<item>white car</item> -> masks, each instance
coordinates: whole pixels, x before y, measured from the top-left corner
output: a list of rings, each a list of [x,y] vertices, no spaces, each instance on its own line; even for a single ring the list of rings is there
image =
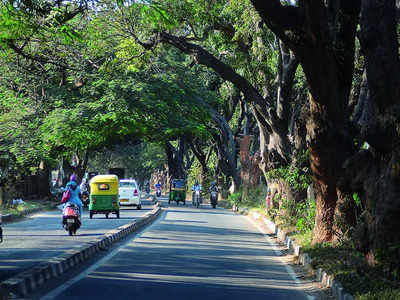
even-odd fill
[[[121,206],[125,205],[136,206],[139,211],[142,208],[141,201],[140,191],[137,184],[135,180],[131,179],[121,179],[119,182],[119,201]]]

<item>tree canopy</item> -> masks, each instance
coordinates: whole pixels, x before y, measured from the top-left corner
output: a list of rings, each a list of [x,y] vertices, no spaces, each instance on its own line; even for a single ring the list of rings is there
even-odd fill
[[[192,1],[188,0],[148,1],[27,1],[1,1],[0,12],[0,155],[2,174],[33,173],[43,161],[53,166],[61,157],[68,158],[77,153],[90,153],[132,143],[145,171],[136,176],[148,176],[148,168],[161,166],[159,162],[145,167],[142,150],[164,149],[170,172],[185,177],[193,165],[200,166],[202,175],[221,177],[227,186],[233,181],[235,191],[240,186],[244,168],[240,164],[238,152],[242,136],[252,136],[251,150],[255,163],[268,179],[268,174],[293,168],[301,178],[312,175],[317,198],[314,237],[314,242],[334,241],[337,234],[343,234],[340,224],[343,220],[350,228],[365,227],[369,235],[360,238],[363,251],[373,257],[383,245],[400,242],[389,230],[400,224],[393,216],[400,210],[396,185],[398,175],[398,102],[399,96],[398,3],[390,0],[383,6],[376,0],[344,1],[249,1]],[[359,212],[353,200],[354,193],[358,195],[366,208],[365,213]],[[366,216],[364,222],[359,221],[362,214]],[[379,187],[370,183],[379,181]]]

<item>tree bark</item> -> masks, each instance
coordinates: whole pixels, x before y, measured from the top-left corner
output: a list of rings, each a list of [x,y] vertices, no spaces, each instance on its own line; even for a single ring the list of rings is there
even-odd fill
[[[400,134],[398,126],[398,122],[400,115],[400,64],[398,39],[397,35],[398,17],[395,12],[400,3],[393,1],[363,0],[362,5],[359,37],[364,55],[369,94],[365,99],[370,101],[375,113],[363,123],[363,137],[372,147],[371,155],[369,161],[369,176],[363,179],[363,184],[367,214],[367,230],[368,242],[364,249],[371,264],[375,264],[377,260],[377,252],[382,249],[386,249],[392,245],[400,245],[400,236],[397,231],[400,226],[400,191],[398,187],[400,183],[400,166],[399,162],[400,156]]]
[[[250,153],[250,147],[252,140],[251,136],[245,135],[239,139],[241,168],[240,171],[241,183],[245,189],[252,188],[256,187],[259,183],[260,176],[262,175],[262,171],[259,167],[259,160],[262,160],[258,151],[252,155]]]
[[[208,153],[204,153],[200,145],[200,147],[196,145],[197,144],[193,141],[191,142],[189,142],[190,147],[193,153],[199,162],[201,166],[201,175],[203,179],[208,173],[209,171],[207,164],[208,160]],[[211,147],[210,146],[209,151],[211,151]]]
[[[171,178],[182,179],[186,179],[187,175],[184,162],[185,153],[187,150],[186,143],[183,138],[179,138],[177,150],[169,141],[165,145],[165,149],[167,157],[168,163],[168,171],[169,175]]]
[[[348,2],[329,1],[327,6],[321,1],[302,1],[302,7],[285,6],[278,0],[263,1],[259,0],[251,0],[253,4],[261,16],[266,25],[295,53],[302,66],[308,81],[311,94],[309,98],[311,118],[307,124],[308,144],[316,194],[317,211],[315,223],[313,242],[331,241],[334,237],[333,225],[335,209],[338,196],[342,194],[337,185],[340,175],[342,161],[352,153],[352,141],[348,133],[347,105],[351,86],[354,64],[354,43],[359,7],[358,1]]]
[[[197,97],[196,100],[201,105],[209,112],[212,119],[214,123],[218,129],[218,132],[213,135],[213,139],[215,140],[216,144],[218,160],[218,166],[225,175],[232,178],[234,184],[234,188],[235,192],[239,189],[241,181],[239,172],[237,168],[237,159],[236,142],[232,130],[224,116],[220,115],[217,111],[206,102],[202,99]]]

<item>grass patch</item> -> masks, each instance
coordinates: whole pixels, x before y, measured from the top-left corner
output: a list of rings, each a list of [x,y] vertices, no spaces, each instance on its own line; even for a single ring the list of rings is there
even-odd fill
[[[328,273],[334,275],[335,279],[341,283],[346,291],[350,293],[358,300],[383,299],[381,300],[400,299],[400,283],[383,271],[378,267],[371,267],[366,264],[363,254],[345,246],[317,245],[303,248],[303,250],[308,253],[312,259],[312,264],[313,268],[322,268]]]
[[[34,209],[50,209],[51,207],[51,202],[39,201],[26,201],[26,202],[22,204],[14,205],[8,204],[0,206],[0,212],[2,215],[13,214],[18,215],[22,215],[27,211]]]
[[[292,237],[296,244],[300,245],[304,248],[306,248],[311,247],[313,235],[313,233],[310,229],[310,231],[299,233],[300,232],[295,232]]]

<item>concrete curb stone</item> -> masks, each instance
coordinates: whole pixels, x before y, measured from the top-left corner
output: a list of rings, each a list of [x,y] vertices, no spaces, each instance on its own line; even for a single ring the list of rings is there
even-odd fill
[[[136,222],[123,225],[117,229],[109,231],[99,238],[97,238],[76,249],[72,249],[66,253],[57,257],[52,258],[32,268],[2,282],[0,285],[12,293],[20,297],[26,296],[29,292],[33,291],[38,287],[42,285],[47,281],[61,275],[98,252],[104,250],[115,242],[125,237],[129,234],[140,229],[155,219],[161,213],[161,207],[158,205],[150,212],[145,214],[144,218]]]
[[[316,281],[321,283],[325,287],[330,289],[332,294],[335,299],[340,300],[354,300],[353,296],[348,293],[346,293],[341,283],[334,279],[334,275],[329,275],[327,272],[320,268],[314,270],[311,265],[312,261],[308,253],[301,253],[301,247],[295,244],[293,240],[288,237],[284,231],[279,228],[270,220],[264,217],[262,217],[264,223],[273,233],[280,241],[284,242],[289,252],[298,256],[300,264],[301,264],[308,269],[313,271]],[[260,215],[258,213],[254,213],[250,215],[254,219],[259,219]],[[252,215],[255,214],[255,216]]]

